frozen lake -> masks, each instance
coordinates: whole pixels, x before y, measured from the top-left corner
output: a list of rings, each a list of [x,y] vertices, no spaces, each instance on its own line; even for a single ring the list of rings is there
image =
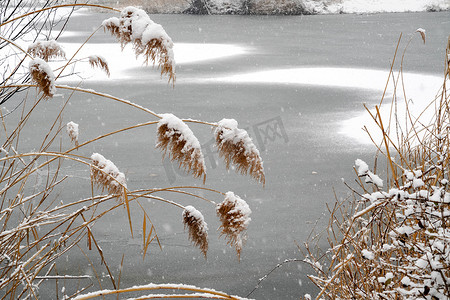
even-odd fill
[[[264,188],[249,178],[225,170],[223,162],[213,150],[211,129],[204,126],[190,126],[206,149],[212,153],[205,152],[208,171],[206,186],[225,192],[231,190],[246,200],[252,209],[252,220],[248,232],[248,238],[239,263],[234,252],[215,231],[218,226],[213,207],[181,198],[177,199],[184,205],[192,204],[202,211],[209,226],[210,247],[207,260],[190,243],[183,229],[180,210],[160,203],[148,203],[147,209],[157,229],[163,250],[154,245],[143,262],[141,254],[141,236],[131,238],[125,211],[118,210],[95,225],[93,230],[112,266],[118,268],[122,254],[126,254],[121,286],[149,283],[183,283],[212,288],[245,297],[265,274],[284,259],[303,258],[295,245],[306,241],[317,219],[319,230],[327,224],[326,203],[334,203],[333,187],[339,197],[347,197],[348,191],[342,183],[341,177],[351,184],[354,177],[353,166],[355,159],[361,158],[372,166],[374,149],[348,130],[360,132],[361,123],[345,128],[343,121],[362,115],[364,102],[371,106],[379,102],[399,35],[404,32],[400,50],[418,27],[426,29],[428,42],[424,45],[417,33],[407,52],[405,67],[407,72],[415,73],[414,81],[428,75],[431,87],[442,71],[445,46],[450,29],[450,12],[404,14],[301,16],[295,17],[154,15],[152,19],[162,25],[176,43],[177,80],[174,88],[159,78],[159,72],[149,67],[145,68],[117,55],[121,49],[107,33],[99,32],[92,40],[91,51],[111,59],[111,81],[95,74],[81,86],[130,100],[160,113],[173,112],[177,117],[217,121],[223,118],[234,118],[253,138],[262,155],[266,172],[266,184]],[[114,162],[127,177],[129,189],[189,185],[201,185],[201,181],[186,176],[174,166],[162,161],[160,152],[154,148],[156,127],[146,127],[112,137],[83,149],[79,154],[87,156],[96,151]],[[110,101],[85,95],[74,95],[64,115],[66,119],[80,124],[80,140],[89,139],[108,131],[150,120],[148,115]],[[258,299],[295,299],[315,290],[306,277],[307,266],[300,263],[289,263],[275,271],[251,296]],[[69,34],[60,40],[69,49],[79,43],[109,15],[95,13],[75,15],[68,26]],[[90,195],[89,170],[66,167],[81,185],[66,189],[66,197],[78,198]],[[45,115],[59,110],[64,98],[56,97],[40,108],[43,114],[35,117],[36,128],[45,121]],[[88,269],[88,264],[81,256],[79,261],[67,263],[67,273],[77,275]]]

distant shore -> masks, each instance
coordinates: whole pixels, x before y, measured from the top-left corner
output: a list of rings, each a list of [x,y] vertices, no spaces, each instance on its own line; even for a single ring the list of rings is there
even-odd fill
[[[95,0],[90,3],[97,3],[120,8],[128,6],[134,6],[139,7],[145,10],[149,13],[160,14],[195,14],[204,15],[208,14],[221,15],[305,15],[328,14],[366,14],[396,12],[421,12],[426,11],[433,12],[450,10],[450,3],[445,0],[400,0],[396,1],[382,0],[289,0],[282,1],[270,0],[157,0],[153,1],[135,0]]]

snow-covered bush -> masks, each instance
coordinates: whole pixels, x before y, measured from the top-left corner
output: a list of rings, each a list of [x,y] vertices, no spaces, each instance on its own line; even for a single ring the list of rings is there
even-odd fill
[[[150,244],[160,242],[145,200],[163,202],[182,211],[174,217],[188,230],[187,237],[206,257],[208,249],[208,227],[204,215],[192,205],[183,205],[173,200],[181,194],[194,201],[201,200],[211,204],[211,213],[221,224],[219,230],[230,246],[235,248],[239,259],[245,241],[251,210],[245,201],[232,192],[224,193],[205,186],[207,171],[199,141],[188,125],[194,123],[216,129],[212,135],[217,138],[216,147],[224,152],[225,166],[236,165],[239,173],[248,174],[263,184],[265,179],[263,163],[258,151],[246,131],[238,128],[235,120],[211,122],[179,118],[170,113],[160,114],[125,99],[77,86],[58,85],[58,80],[73,63],[84,63],[110,73],[107,61],[100,55],[69,58],[62,67],[54,68],[53,60],[65,60],[65,52],[56,40],[33,41],[26,50],[14,41],[25,42],[17,40],[6,40],[16,52],[8,57],[23,57],[15,66],[16,60],[9,61],[10,65],[3,70],[3,84],[0,88],[0,101],[19,98],[18,91],[27,90],[26,99],[21,101],[14,115],[5,118],[6,111],[0,110],[1,125],[0,142],[0,297],[11,299],[40,299],[39,288],[46,282],[53,281],[58,291],[58,279],[79,280],[77,289],[62,287],[62,299],[89,299],[112,294],[166,290],[165,298],[191,297],[226,299],[238,299],[221,292],[179,284],[147,284],[127,289],[119,289],[121,271],[115,275],[96,238],[95,223],[108,213],[121,209],[128,221],[131,237],[135,231],[136,218],[140,219],[142,237],[142,252],[145,259]],[[101,142],[104,138],[145,126],[154,126],[156,143],[148,146],[159,148],[194,178],[201,178],[197,186],[175,187],[148,187],[132,190],[126,182],[131,176],[119,171],[125,168],[92,150],[92,144]],[[172,41],[161,25],[152,21],[144,10],[129,6],[121,11],[99,5],[83,4],[65,4],[57,6],[45,6],[44,10],[53,11],[60,8],[83,6],[113,10],[120,13],[119,17],[109,18],[98,26],[116,37],[121,45],[132,43],[136,54],[144,57],[145,61],[156,65],[169,82],[175,83],[175,64]],[[33,124],[31,116],[37,113],[37,106],[54,105],[54,101],[43,101],[65,92],[81,93],[117,102],[147,114],[150,121],[108,132],[102,132],[103,128],[92,128],[88,131],[99,130],[96,138],[83,140],[80,130],[88,133],[81,120],[77,123],[63,119],[71,117],[65,109],[71,98],[53,115],[49,112],[45,117],[51,125]],[[62,256],[72,259],[69,251],[81,251],[90,263],[92,253],[85,254],[86,247],[100,257],[101,266],[92,264],[93,273],[98,274],[95,268],[101,268],[105,275],[97,278],[98,284],[93,284],[92,276],[81,273],[77,275],[61,273],[60,263],[66,264]],[[79,164],[87,171],[87,197],[83,197],[77,182],[67,172],[66,164]],[[0,31],[20,35],[24,27],[13,25],[26,17],[11,10],[12,17],[0,24]],[[81,194],[67,194],[65,187],[71,184]],[[26,69],[26,76],[15,79],[14,74],[19,69]],[[111,290],[104,289],[108,284],[102,282],[106,276],[110,281]],[[22,2],[6,1],[11,5],[26,5]],[[144,161],[148,153],[135,153]],[[8,60],[1,55],[0,64],[7,64]],[[93,285],[94,292],[83,295]],[[187,294],[173,294],[174,289]],[[39,185],[32,179],[39,176]],[[154,294],[142,297],[154,298]],[[81,281],[89,279],[86,285]]]
[[[423,124],[421,117],[416,119],[409,113],[407,117],[408,127],[402,127],[397,116],[381,116],[378,107],[371,116],[382,132],[382,143],[377,152],[385,156],[388,171],[383,180],[372,172],[367,164],[358,158],[355,162],[355,171],[359,187],[352,188],[353,194],[352,198],[342,201],[338,201],[330,211],[331,215],[328,230],[329,247],[326,251],[313,249],[313,243],[306,243],[306,260],[316,272],[308,277],[319,287],[320,291],[317,298],[344,299],[447,299],[450,295],[450,188],[449,184],[450,168],[450,107],[449,81],[450,77],[450,66],[447,62],[442,87],[437,96],[428,107],[435,110],[433,119],[430,124]],[[446,58],[450,58],[450,44],[447,45]],[[388,119],[397,120],[395,124],[389,124]],[[424,38],[424,30],[417,31]],[[401,89],[402,83],[396,82]]]
[[[275,1],[271,0],[253,0],[248,2],[249,10],[248,10],[250,14],[285,15],[292,15],[311,14],[311,11],[309,11],[302,0],[279,0]]]
[[[183,12],[194,14],[248,14],[277,15],[291,15],[310,14],[314,11],[310,9],[310,5],[305,5],[303,0],[190,0],[190,6]]]

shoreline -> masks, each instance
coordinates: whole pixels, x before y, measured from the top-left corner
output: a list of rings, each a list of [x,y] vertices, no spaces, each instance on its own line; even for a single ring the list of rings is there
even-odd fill
[[[334,1],[327,0],[317,1],[307,0],[309,1],[291,0],[281,4],[270,0],[240,0],[229,2],[225,0],[193,0],[189,1],[173,0],[163,0],[148,2],[141,0],[130,1],[126,0],[119,1],[105,0],[96,0],[91,3],[104,5],[122,9],[130,5],[144,10],[150,14],[176,14],[209,15],[232,15],[255,16],[292,16],[315,15],[331,15],[346,14],[367,15],[385,13],[408,13],[431,12],[442,12],[450,10],[450,4],[440,0],[431,1],[417,0],[404,3],[401,1],[394,3],[384,0],[375,1],[360,3],[362,1],[356,0],[346,0]],[[71,2],[66,0],[67,3]]]

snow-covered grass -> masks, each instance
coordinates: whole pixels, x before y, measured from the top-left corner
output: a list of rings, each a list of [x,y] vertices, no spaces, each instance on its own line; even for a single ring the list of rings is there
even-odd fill
[[[117,273],[110,268],[110,258],[105,255],[96,238],[95,224],[106,215],[117,210],[128,217],[128,224],[121,224],[121,228],[129,226],[131,237],[137,230],[142,236],[142,252],[144,260],[151,243],[161,246],[156,230],[157,224],[153,224],[147,202],[161,202],[179,209],[183,212],[166,218],[175,218],[189,230],[188,238],[206,257],[208,249],[207,217],[192,205],[197,200],[207,202],[221,225],[220,232],[240,256],[246,231],[250,221],[250,208],[244,200],[232,192],[224,193],[203,185],[206,181],[206,168],[199,141],[187,124],[193,123],[228,131],[227,142],[229,154],[241,157],[245,161],[231,161],[234,167],[258,171],[258,181],[265,177],[261,157],[246,132],[236,126],[229,128],[222,124],[189,119],[181,119],[171,114],[160,114],[125,99],[80,87],[81,83],[74,86],[60,85],[61,78],[74,62],[83,63],[109,74],[110,67],[100,51],[80,58],[72,53],[66,55],[58,41],[37,41],[25,48],[18,45],[28,43],[17,38],[17,43],[6,40],[14,51],[14,56],[22,58],[18,64],[5,58],[3,62],[11,64],[2,73],[4,80],[0,90],[0,95],[11,95],[0,99],[4,101],[17,101],[19,107],[7,116],[1,109],[0,159],[0,297],[15,299],[64,298],[88,299],[110,294],[145,292],[166,289],[164,294],[145,295],[141,298],[206,297],[220,299],[242,299],[219,291],[178,284],[149,284],[140,281],[138,286],[126,289],[120,289],[123,263]],[[146,126],[154,126],[159,140],[158,146],[179,162],[179,167],[204,180],[188,186],[166,187],[148,187],[137,189],[130,188],[126,182],[133,176],[120,171],[125,169],[123,162],[116,163],[93,150],[93,145],[108,137]],[[131,7],[122,10],[120,17],[106,20],[103,24],[123,45],[130,43],[134,45],[132,56],[138,55],[161,68],[161,75],[175,83],[175,64],[173,42],[161,25],[154,23],[144,11]],[[146,115],[149,121],[103,133],[103,128],[88,128],[81,120],[75,123],[65,108],[70,104],[72,93],[82,93],[120,103]],[[74,252],[86,256],[87,264],[91,264],[93,277],[86,273],[62,274],[60,264],[66,265],[63,255],[70,261]],[[40,124],[32,124],[42,105],[55,105],[54,96],[66,92],[68,96],[54,114],[48,113]],[[85,183],[66,174],[65,164],[70,168],[84,168],[89,175]],[[56,295],[40,295],[40,286],[52,281],[57,288]],[[9,75],[19,69],[27,70],[20,81]],[[0,29],[17,30],[20,37],[21,27],[10,27],[11,23],[0,23]],[[60,279],[72,279],[76,284],[61,287]],[[144,162],[148,153],[142,151],[128,155],[140,156]],[[241,153],[243,137],[250,152]],[[188,205],[178,203],[180,194],[185,197]],[[93,263],[92,255],[100,258],[99,264]],[[99,134],[96,138],[84,139],[93,134]],[[32,178],[40,176],[38,185]],[[230,168],[230,163],[225,157],[225,165]],[[175,294],[173,289],[187,294]],[[66,192],[70,189],[75,190],[74,194]],[[95,276],[98,283],[90,282]],[[148,148],[153,149],[156,145],[150,144]],[[222,144],[217,142],[216,147],[221,148]]]
[[[330,216],[329,225],[326,232],[329,244],[327,249],[316,248],[317,240],[306,244],[305,262],[309,263],[315,272],[308,277],[321,289],[316,299],[323,297],[333,299],[446,299],[450,294],[450,194],[449,186],[450,154],[449,118],[450,114],[449,103],[450,63],[447,63],[441,85],[437,90],[437,96],[429,99],[430,107],[433,112],[432,119],[425,115],[412,118],[409,113],[410,104],[406,103],[406,115],[397,114],[395,103],[397,97],[393,97],[391,110],[387,117],[380,112],[379,105],[368,116],[376,125],[381,133],[381,143],[375,143],[376,149],[375,163],[371,166],[360,159],[356,159],[355,165],[356,188],[346,183],[353,193],[347,200],[338,200],[333,207],[329,207]],[[403,94],[405,88],[400,80],[394,93]],[[444,57],[450,58],[450,38]],[[386,162],[385,166],[380,165],[380,160]],[[367,134],[374,134],[370,129]],[[375,173],[383,174],[378,177]]]

